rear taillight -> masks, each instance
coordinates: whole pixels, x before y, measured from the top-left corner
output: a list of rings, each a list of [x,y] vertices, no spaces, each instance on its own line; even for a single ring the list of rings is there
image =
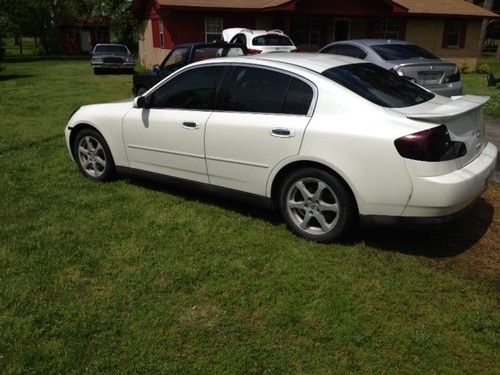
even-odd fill
[[[397,150],[400,155],[405,158],[422,161],[433,162],[452,160],[466,155],[467,151],[464,143],[451,140],[447,129],[445,125],[440,126],[415,133],[396,139],[394,143]]]
[[[260,50],[252,49],[248,49],[247,52],[249,55],[253,55],[262,53],[262,51]]]
[[[461,78],[460,76],[460,72],[458,72],[454,74],[449,76],[444,79],[444,82],[447,83],[459,82]]]

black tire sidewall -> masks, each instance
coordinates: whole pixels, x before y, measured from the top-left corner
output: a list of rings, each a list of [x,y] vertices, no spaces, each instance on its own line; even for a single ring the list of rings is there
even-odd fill
[[[356,207],[353,196],[349,189],[341,179],[329,172],[317,168],[309,167],[297,170],[293,172],[285,178],[280,190],[279,201],[281,213],[289,229],[296,234],[307,239],[317,242],[327,243],[336,240],[346,233],[353,224],[356,214]],[[321,235],[314,235],[306,232],[298,227],[288,213],[286,201],[288,192],[290,188],[296,181],[307,177],[319,179],[328,185],[333,191],[337,197],[340,210],[339,215],[339,220],[337,224],[333,229],[326,233]]]
[[[88,178],[95,181],[108,181],[114,179],[116,176],[116,170],[113,158],[110,150],[106,142],[100,133],[92,129],[86,129],[79,131],[75,138],[75,141],[73,145],[73,153],[76,162],[81,172]],[[101,176],[97,177],[89,175],[84,169],[80,162],[80,159],[78,155],[78,146],[82,138],[86,136],[90,136],[98,140],[103,147],[106,159],[106,164],[104,172]]]

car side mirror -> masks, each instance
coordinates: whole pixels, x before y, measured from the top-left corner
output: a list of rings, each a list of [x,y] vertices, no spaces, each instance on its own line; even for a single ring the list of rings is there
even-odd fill
[[[144,108],[148,108],[148,101],[146,97],[144,96],[139,96],[135,98],[134,97],[133,106],[133,107],[139,109]]]
[[[159,65],[157,64],[155,64],[152,69],[153,69],[154,72],[159,73],[161,70]]]

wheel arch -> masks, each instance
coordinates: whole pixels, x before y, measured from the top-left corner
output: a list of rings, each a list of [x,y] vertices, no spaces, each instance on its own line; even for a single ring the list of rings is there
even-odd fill
[[[348,178],[335,168],[321,161],[308,159],[302,159],[300,160],[294,160],[280,166],[274,170],[269,180],[267,193],[275,207],[278,207],[279,195],[279,189],[287,176],[294,171],[302,168],[311,167],[323,170],[335,176],[340,182],[344,184],[347,189],[351,193],[356,206],[356,210],[359,212],[359,207],[362,202],[351,183],[348,182]]]
[[[102,133],[99,129],[92,125],[88,123],[78,123],[72,127],[69,138],[69,142],[71,154],[73,156],[74,160],[76,160],[76,156],[74,152],[74,146],[76,139],[78,133],[85,129],[89,129],[93,130],[97,132],[106,140],[105,136]]]

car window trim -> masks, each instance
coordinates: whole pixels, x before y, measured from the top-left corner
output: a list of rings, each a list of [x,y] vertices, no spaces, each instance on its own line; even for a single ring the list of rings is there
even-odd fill
[[[263,65],[248,63],[234,62],[226,65],[233,67],[228,72],[228,76],[226,79],[225,85],[222,91],[221,96],[217,99],[220,105],[218,109],[214,110],[214,112],[238,113],[245,114],[262,114],[273,115],[296,116],[312,117],[316,107],[318,96],[319,96],[317,86],[306,78],[295,73],[280,68]],[[235,67],[246,67],[264,69],[287,75],[300,80],[310,86],[313,91],[313,95],[307,114],[292,114],[284,113],[264,112],[242,111],[236,111],[226,110],[221,108],[222,102],[229,84],[229,79]]]

